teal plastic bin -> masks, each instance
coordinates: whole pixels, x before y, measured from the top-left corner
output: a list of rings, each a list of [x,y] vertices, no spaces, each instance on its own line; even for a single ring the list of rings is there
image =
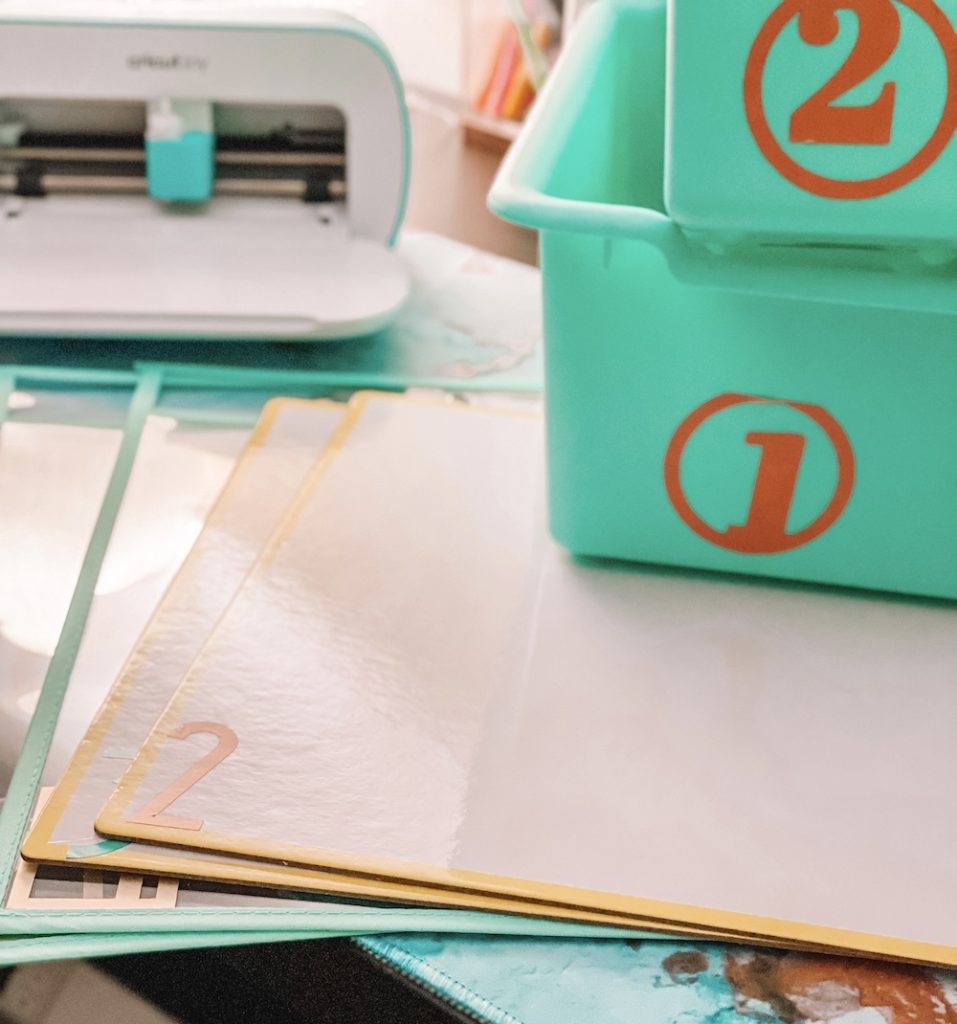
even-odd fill
[[[601,0],[586,13],[492,189],[490,208],[505,218],[540,229],[544,288],[550,512],[554,537],[579,554],[957,599],[957,270],[923,265],[917,255],[876,247],[754,245],[742,251],[712,252],[688,239],[664,212],[666,15],[663,3]]]

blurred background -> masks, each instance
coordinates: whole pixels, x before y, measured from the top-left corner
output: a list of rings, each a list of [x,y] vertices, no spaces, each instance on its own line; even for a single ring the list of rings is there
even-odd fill
[[[395,58],[406,87],[413,125],[413,175],[407,226],[437,232],[525,262],[535,262],[535,235],[503,223],[486,212],[484,200],[500,161],[517,132],[579,14],[591,0],[328,0],[299,0],[333,7],[361,19],[380,35]]]

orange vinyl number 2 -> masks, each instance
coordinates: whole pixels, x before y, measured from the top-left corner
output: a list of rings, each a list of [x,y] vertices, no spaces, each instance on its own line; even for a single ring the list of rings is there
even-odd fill
[[[892,0],[805,0],[798,18],[798,30],[803,41],[809,45],[822,46],[832,43],[839,34],[838,9],[853,11],[857,19],[857,39],[846,61],[824,86],[794,111],[790,124],[790,142],[847,145],[888,145],[891,139],[896,91],[895,82],[885,83],[876,99],[867,105],[835,105],[836,101],[881,69],[893,54],[900,40],[901,29],[900,16]]]
[[[135,814],[127,818],[131,822],[194,831],[201,830],[204,822],[200,819],[190,819],[162,813],[234,751],[238,745],[238,737],[229,727],[214,722],[192,722],[183,725],[169,733],[170,738],[184,739],[196,733],[209,733],[219,738],[217,745]]]
[[[762,155],[774,169],[790,183],[814,195],[839,200],[865,200],[889,194],[916,180],[936,162],[949,144],[957,125],[957,41],[952,23],[934,0],[782,0],[758,31],[748,57],[743,82],[743,98],[748,125]],[[822,88],[796,108],[790,117],[790,143],[888,146],[892,138],[899,83],[887,80],[872,103],[847,104],[846,95],[881,70],[896,50],[901,36],[900,8],[906,8],[932,32],[946,64],[947,76],[943,109],[937,124],[920,149],[897,166],[871,177],[853,179],[829,176],[810,169],[784,149],[771,127],[764,104],[764,73],[775,42],[796,18],[799,35],[808,46],[823,46],[836,40],[841,28],[838,11],[851,11],[857,21],[853,48],[841,67]]]

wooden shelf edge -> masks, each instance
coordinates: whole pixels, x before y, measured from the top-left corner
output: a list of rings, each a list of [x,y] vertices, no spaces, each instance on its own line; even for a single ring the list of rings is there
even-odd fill
[[[472,111],[466,111],[460,116],[466,144],[490,150],[503,156],[517,136],[521,128],[521,123],[486,116]]]

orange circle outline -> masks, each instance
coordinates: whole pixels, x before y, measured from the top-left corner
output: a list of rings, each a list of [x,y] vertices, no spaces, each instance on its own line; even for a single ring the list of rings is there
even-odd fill
[[[909,160],[894,170],[874,178],[855,180],[832,179],[808,170],[787,154],[772,132],[767,120],[763,98],[763,80],[765,68],[772,46],[788,23],[801,14],[802,0],[785,0],[772,13],[759,31],[749,54],[744,77],[744,101],[746,116],[753,136],[763,156],[784,178],[805,191],[827,198],[852,200],[873,198],[893,192],[918,178],[936,162],[957,130],[957,35],[948,18],[932,0],[895,0],[913,11],[932,31],[943,53],[947,69],[947,95],[940,121],[927,143]]]
[[[770,554],[786,552],[802,546],[817,538],[832,526],[844,511],[852,494],[855,478],[855,460],[850,440],[838,421],[822,407],[813,404],[732,393],[726,393],[709,400],[694,410],[677,428],[667,448],[664,465],[664,482],[669,499],[682,521],[697,535],[721,548],[747,554]],[[694,510],[686,496],[680,478],[681,462],[687,443],[703,423],[718,413],[735,406],[750,403],[786,406],[803,414],[823,430],[834,450],[837,458],[838,478],[834,493],[824,511],[810,524],[794,534],[787,535],[787,544],[773,549],[757,551],[729,542],[728,536],[707,524]]]

